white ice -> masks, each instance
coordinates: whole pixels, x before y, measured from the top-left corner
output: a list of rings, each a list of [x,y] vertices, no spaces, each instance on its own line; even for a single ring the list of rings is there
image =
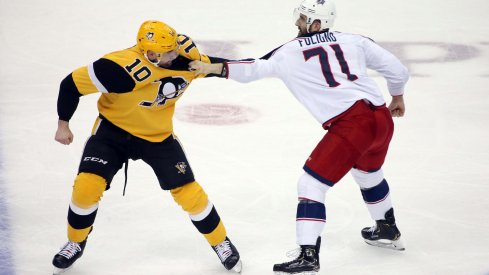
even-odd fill
[[[487,0],[423,0],[399,1],[377,0],[337,0],[336,30],[364,34],[391,48],[407,63],[413,76],[408,84],[405,97],[407,108],[406,117],[395,120],[396,131],[384,170],[390,185],[397,218],[406,246],[404,253],[367,246],[360,237],[360,228],[372,224],[358,189],[349,174],[327,194],[327,223],[323,236],[320,274],[489,274],[489,29]],[[72,187],[82,149],[97,114],[95,94],[82,98],[71,124],[76,139],[71,146],[63,146],[53,140],[57,124],[56,102],[60,81],[74,69],[92,62],[106,53],[133,45],[139,24],[148,19],[161,19],[195,40],[203,53],[233,58],[259,57],[295,36],[297,31],[291,16],[296,0],[199,1],[53,0],[40,1],[0,0],[0,197],[8,208],[10,232],[0,236],[0,248],[13,257],[15,275],[51,274],[51,258],[66,240],[66,215]],[[277,79],[268,79],[246,85],[220,79],[196,80],[177,105],[177,113],[187,106],[212,103],[241,105],[255,109],[260,114],[253,122],[235,125],[202,125],[175,119],[175,131],[183,143],[197,179],[205,188],[227,227],[228,234],[241,252],[244,275],[272,274],[272,264],[287,260],[284,253],[295,248],[296,181],[301,174],[304,161],[325,132]],[[227,274],[206,242],[168,193],[161,191],[150,168],[140,161],[130,162],[127,195],[122,197],[123,173],[119,172],[103,199],[84,255],[67,274],[173,274]],[[0,274],[11,275],[9,264],[4,262]],[[383,90],[386,82],[376,77]],[[0,223],[6,225],[6,212]]]

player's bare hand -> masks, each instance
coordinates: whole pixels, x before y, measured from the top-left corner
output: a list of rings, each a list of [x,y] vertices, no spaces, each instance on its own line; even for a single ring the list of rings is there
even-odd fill
[[[202,61],[195,60],[189,63],[189,70],[193,71],[197,75],[205,75],[213,73],[214,74],[219,74],[221,73],[223,64],[222,63],[210,64],[202,62]]]
[[[201,61],[195,60],[189,63],[189,70],[194,71],[194,72],[196,75],[205,74],[203,75],[208,74],[205,66],[207,64]]]
[[[55,140],[60,143],[66,145],[68,145],[72,143],[74,137],[69,127],[69,123],[66,121],[59,120],[58,123],[58,127],[55,136]]]
[[[390,112],[393,117],[403,117],[405,113],[405,106],[404,102],[403,97],[402,95],[398,96],[393,96],[392,99],[391,103],[389,104],[388,108]]]

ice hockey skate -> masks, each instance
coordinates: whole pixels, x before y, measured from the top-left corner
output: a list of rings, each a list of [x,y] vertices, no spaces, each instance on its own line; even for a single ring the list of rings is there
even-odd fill
[[[362,236],[367,244],[379,247],[402,251],[405,250],[404,244],[402,242],[400,238],[401,234],[396,225],[393,210],[392,208],[386,212],[384,220],[377,220],[375,226],[363,228],[361,232]]]
[[[71,268],[75,261],[82,256],[86,244],[86,240],[82,241],[84,242],[79,243],[68,241],[54,257],[52,262],[54,267],[53,275],[60,274]]]
[[[319,253],[321,242],[321,238],[319,237],[315,245],[300,245],[300,254],[296,259],[292,261],[274,265],[273,270],[276,274],[291,274],[314,275],[320,270]]]
[[[222,263],[226,269],[234,272],[241,273],[242,268],[242,264],[241,262],[239,253],[227,236],[224,241],[217,245],[212,247],[218,256]]]

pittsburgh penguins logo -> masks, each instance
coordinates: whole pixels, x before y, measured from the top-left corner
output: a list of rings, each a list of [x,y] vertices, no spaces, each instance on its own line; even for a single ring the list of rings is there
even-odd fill
[[[189,84],[184,78],[180,77],[167,77],[158,80],[159,84],[158,94],[154,101],[143,101],[139,103],[140,106],[147,107],[152,107],[156,106],[157,107],[165,105],[167,100],[177,98],[182,94]]]
[[[179,174],[185,174],[186,172],[187,164],[184,162],[178,162],[175,166],[177,169]]]

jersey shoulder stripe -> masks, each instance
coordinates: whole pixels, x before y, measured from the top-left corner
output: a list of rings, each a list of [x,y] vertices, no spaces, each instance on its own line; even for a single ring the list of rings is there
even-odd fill
[[[268,53],[260,58],[261,59],[267,60],[272,56],[274,55],[272,54],[276,54],[274,53],[284,45],[282,45],[278,47]]]
[[[117,93],[122,93],[129,92],[133,90],[136,84],[132,77],[127,73],[127,71],[114,61],[105,58],[101,58],[93,63],[93,68],[95,75],[98,80],[108,92]]]
[[[284,50],[282,49],[288,48],[284,46],[290,45],[289,44],[299,38],[295,38],[277,47],[265,55],[258,59],[268,60],[280,49]]]

